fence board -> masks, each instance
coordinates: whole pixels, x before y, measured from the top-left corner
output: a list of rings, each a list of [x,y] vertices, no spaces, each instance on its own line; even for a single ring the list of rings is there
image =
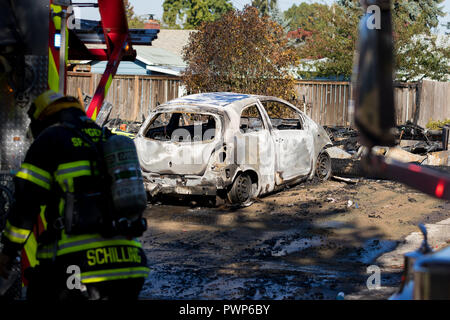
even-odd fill
[[[119,118],[131,121],[135,120],[140,121],[150,113],[156,106],[179,96],[181,82],[178,77],[162,76],[152,76],[118,75],[114,79],[106,98],[113,106],[110,118]],[[396,108],[396,120],[398,124],[416,120],[418,125],[425,126],[429,120],[441,120],[450,117],[449,103],[450,99],[450,83],[444,83],[432,81],[424,81],[420,83],[394,83],[394,96]],[[296,91],[299,102],[298,107],[319,124],[331,126],[350,126],[349,110],[348,106],[351,98],[351,88],[349,82],[339,81],[302,81],[296,82]],[[81,88],[83,92],[92,96],[100,79],[101,74],[81,73],[69,72],[67,79],[68,94],[77,96],[77,89]]]
[[[109,118],[118,118],[130,121],[141,121],[143,117],[147,116],[149,112],[155,108],[157,104],[161,104],[178,97],[180,81],[177,77],[171,77],[123,75],[117,75],[112,82],[111,86],[105,98],[105,100],[111,103],[114,107]],[[89,73],[79,73],[69,72],[67,79],[67,94],[77,96],[77,89],[79,88],[86,94],[93,95],[102,75]]]
[[[301,102],[300,109],[307,109],[306,114],[316,122],[322,125],[335,126],[346,126],[350,125],[350,121],[348,112],[348,108],[351,98],[351,90],[349,82],[326,81],[298,81],[296,87],[297,97]],[[403,83],[394,83],[394,100],[396,107],[396,121],[398,125],[404,123],[408,120],[413,121],[417,109],[416,96],[419,89],[416,83],[407,84]],[[445,95],[442,88],[445,84],[434,82],[434,85],[425,85],[422,90],[428,91],[422,95],[421,101],[427,100],[429,104],[436,105],[435,110],[427,112],[441,119],[445,113],[449,114],[448,107],[444,110],[442,101],[449,100]],[[429,96],[438,97],[438,102],[434,103],[434,99]],[[419,125],[425,126],[424,121],[420,121]]]

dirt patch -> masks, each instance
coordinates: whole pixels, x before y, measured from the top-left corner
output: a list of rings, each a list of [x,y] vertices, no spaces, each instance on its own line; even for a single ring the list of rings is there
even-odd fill
[[[223,206],[216,208],[189,206],[183,203],[169,205],[165,204],[149,206],[145,214],[150,228],[142,238],[152,271],[141,294],[142,298],[161,299],[335,299],[339,292],[350,294],[366,289],[367,274],[366,269],[381,253],[392,250],[409,234],[417,230],[417,223],[434,223],[450,217],[450,203],[434,199],[394,182],[370,180],[361,180],[355,185],[332,181],[324,183],[307,183],[258,199],[252,206],[244,208],[234,208]],[[373,293],[373,298],[386,299],[400,282],[400,271],[381,274],[384,290]]]

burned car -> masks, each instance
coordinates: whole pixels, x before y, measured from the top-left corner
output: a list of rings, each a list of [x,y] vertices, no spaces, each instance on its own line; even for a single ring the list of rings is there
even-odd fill
[[[170,101],[157,107],[144,122],[136,137],[135,141],[147,191],[152,196],[164,194],[217,196],[238,204],[250,204],[255,197],[275,191],[285,186],[316,177],[322,180],[329,179],[331,172],[331,160],[325,148],[333,146],[325,130],[292,104],[274,97],[232,93],[201,93],[187,96]]]

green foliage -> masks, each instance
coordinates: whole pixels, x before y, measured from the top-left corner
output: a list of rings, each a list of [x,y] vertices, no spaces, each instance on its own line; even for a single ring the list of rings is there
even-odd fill
[[[440,5],[445,1],[443,0],[411,0],[407,1],[403,0],[395,0],[394,3],[394,10],[397,12],[402,12],[402,14],[407,14],[402,18],[406,21],[410,23],[417,21],[422,20],[423,25],[425,25],[428,29],[437,27],[439,22],[439,17],[443,17],[445,15]]]
[[[294,93],[294,78],[286,71],[297,62],[297,56],[294,50],[288,47],[286,38],[282,27],[267,16],[260,16],[257,9],[247,5],[242,11],[231,10],[220,19],[213,22],[207,22],[200,27],[198,32],[191,34],[189,42],[184,51],[184,60],[189,64],[183,75],[183,81],[189,92],[214,92],[218,91],[268,95],[291,99]]]
[[[123,0],[124,2],[127,19],[129,28],[136,29],[143,28],[145,24],[143,20],[139,17],[135,15],[134,11],[134,7],[129,3],[129,0]]]
[[[342,7],[348,8],[351,9],[359,9],[360,7],[360,3],[359,1],[349,0],[338,0],[337,3]]]
[[[252,6],[258,9],[261,15],[264,15],[269,16],[273,11],[277,9],[277,0],[252,0],[251,6]]]
[[[328,6],[315,4],[311,6],[305,14],[304,18],[298,22],[300,27],[305,30],[312,32],[312,35],[306,39],[305,43],[298,48],[298,53],[301,59],[311,59],[315,60],[324,59],[315,63],[316,72],[312,74],[309,72],[301,72],[300,75],[304,77],[312,76],[329,77],[343,77],[348,78],[352,75],[353,56],[357,40],[357,30],[360,14],[360,10],[356,8],[350,8],[337,5]],[[307,66],[308,61],[303,61],[303,67]]]
[[[318,3],[310,3],[303,2],[298,5],[294,5],[285,12],[285,18],[289,20],[289,26],[290,30],[296,30],[299,28],[306,29],[307,26],[310,26],[310,22],[314,22],[314,23],[318,28],[321,24],[326,22],[318,19],[318,14],[326,5]],[[316,27],[313,28],[316,29]]]
[[[436,5],[442,1],[421,1],[419,5],[419,1],[396,1],[394,4],[395,9],[393,17],[394,26],[395,64],[397,71],[397,79],[404,81],[426,77],[435,80],[445,80],[449,73],[450,53],[450,48],[448,45],[440,46],[437,40],[437,36],[432,33],[431,29],[438,24],[435,23],[440,15],[438,6]],[[414,6],[419,6],[421,13],[416,14],[413,10]],[[433,10],[428,6],[432,2],[436,4]]]
[[[339,0],[337,4],[329,6],[321,4],[305,4],[291,7],[286,13],[286,18],[291,18],[291,28],[301,28],[313,33],[297,50],[301,59],[325,59],[315,64],[317,71],[313,76],[343,76],[348,78],[352,75],[353,58],[357,42],[358,23],[363,12],[357,0]],[[395,63],[397,72],[396,76],[397,80],[405,81],[414,80],[426,77],[435,80],[445,80],[449,73],[450,49],[448,45],[439,45],[436,36],[432,34],[432,30],[437,24],[437,20],[442,14],[442,8],[438,7],[442,0],[429,0],[423,1],[409,0],[394,0],[393,5],[393,22],[395,46]],[[304,72],[303,76],[312,74]]]
[[[278,7],[275,7],[270,14],[270,18],[281,26],[286,33],[291,30],[290,29],[289,24],[290,24],[290,20],[286,18],[284,13],[280,11]]]
[[[432,130],[437,130],[441,129],[446,125],[450,125],[450,119],[447,119],[443,121],[433,121],[431,120],[426,124],[426,128]]]
[[[180,28],[181,24],[186,29],[196,29],[204,22],[210,22],[218,19],[227,12],[232,9],[232,5],[229,0],[165,0],[163,4],[163,21],[168,28]]]

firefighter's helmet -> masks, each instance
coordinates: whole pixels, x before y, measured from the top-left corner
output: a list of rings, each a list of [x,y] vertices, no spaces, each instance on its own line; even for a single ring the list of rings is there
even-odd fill
[[[52,90],[48,90],[40,95],[35,99],[28,112],[31,120],[42,120],[51,115],[61,110],[69,108],[77,108],[83,111],[85,111],[83,107],[77,99],[71,96],[64,96],[63,94],[56,92]]]

